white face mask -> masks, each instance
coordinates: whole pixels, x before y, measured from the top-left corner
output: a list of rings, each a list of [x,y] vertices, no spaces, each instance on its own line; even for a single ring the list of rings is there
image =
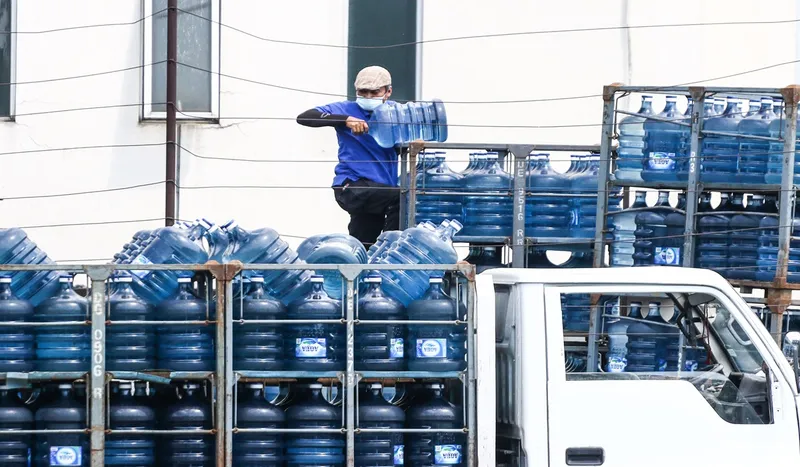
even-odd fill
[[[370,98],[358,96],[356,100],[357,105],[365,111],[369,112],[373,111],[383,103],[383,97],[374,98]]]

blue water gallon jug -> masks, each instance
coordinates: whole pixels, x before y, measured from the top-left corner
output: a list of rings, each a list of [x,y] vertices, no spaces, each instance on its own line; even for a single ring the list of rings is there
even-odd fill
[[[374,110],[368,122],[369,128],[369,133],[381,147],[390,148],[396,145],[418,140],[440,142],[445,142],[448,136],[447,117],[443,102],[437,98],[429,102],[415,102],[399,103],[392,101],[388,101]]]
[[[378,237],[375,243],[371,245],[367,253],[368,261],[371,262],[375,259],[379,258],[382,253],[398,240],[403,231],[394,230],[392,231],[383,231]]]
[[[654,120],[647,120],[644,124],[646,135],[646,155],[642,177],[645,181],[657,181],[672,182],[678,180],[678,172],[682,162],[680,156],[683,149],[685,135],[681,126],[677,124],[684,119],[677,107],[677,96],[667,96],[665,108],[656,116],[670,121]]]
[[[400,302],[386,295],[381,288],[382,278],[376,275],[367,277],[364,281],[366,286],[358,301],[358,317],[360,324],[355,328],[356,370],[381,371],[400,371],[405,369],[404,349],[405,337],[405,327],[401,324],[369,324],[369,321],[387,320],[392,321],[400,321],[406,319],[405,309]]]
[[[368,259],[366,247],[357,239],[347,234],[338,233],[323,235],[314,240],[308,239],[301,244],[298,251],[302,248],[307,250],[307,255],[303,258],[307,264],[366,264]],[[343,278],[338,270],[319,270],[315,273],[324,277],[324,287],[327,294],[333,298],[340,299],[346,294]]]
[[[235,221],[231,220],[221,225],[212,224],[204,237],[207,243],[208,252],[209,256],[208,259],[222,263],[224,261],[225,255],[230,245],[230,237],[226,229],[232,225]]]
[[[34,429],[34,416],[32,412],[22,401],[19,397],[18,391],[10,388],[0,388],[0,412],[2,416],[0,420],[0,431],[5,432],[0,444],[0,465],[25,467],[30,465],[34,443],[34,435],[13,435],[8,432]]]
[[[404,465],[404,438],[403,433],[390,431],[379,433],[359,433],[355,439],[355,467],[392,467],[396,465]],[[405,428],[405,410],[386,401],[381,393],[382,385],[378,383],[362,385],[358,402],[358,427],[364,429],[379,429],[396,430]]]
[[[766,212],[763,195],[754,195],[750,198],[745,212],[741,212],[730,217],[728,237],[728,263],[729,269],[727,277],[735,279],[755,280],[756,274],[756,265],[758,258],[758,249],[760,245],[760,233],[759,226]]]
[[[32,240],[31,242],[24,230],[17,228],[0,228],[0,264],[55,264]],[[12,276],[12,289],[15,295],[21,299],[30,300],[33,306],[37,306],[40,302],[49,297],[58,289],[58,271],[20,271],[16,272],[0,271],[0,276]]]
[[[736,135],[738,127],[743,117],[739,104],[739,100],[729,97],[726,108],[722,114],[706,118],[703,124],[703,129],[707,131],[726,132],[726,136],[720,135],[706,134],[703,140],[701,154],[702,158],[700,180],[710,182],[738,182],[739,140]]]
[[[710,205],[710,193],[705,192],[701,194],[698,209],[699,216],[697,221],[696,256],[695,260],[697,267],[712,270],[724,276],[728,273],[728,234],[730,217],[722,213],[716,214]]]
[[[531,156],[531,163],[526,174],[526,186],[528,193],[526,197],[526,234],[532,237],[547,238],[558,237],[567,238],[570,219],[570,180],[563,174],[551,168],[548,154]]]
[[[303,264],[296,253],[273,229],[265,228],[247,231],[234,222],[225,229],[230,237],[230,244],[225,260],[229,262],[235,260],[248,264]],[[272,295],[287,304],[303,295],[308,287],[308,281],[312,275],[312,271],[297,269],[299,270],[284,270],[246,271],[244,275],[263,275],[266,286]]]
[[[466,236],[493,237],[502,236],[510,236],[513,218],[513,200],[510,194],[513,184],[511,175],[503,170],[495,155],[491,155],[488,159],[485,167],[479,168],[462,179],[463,192],[469,193],[464,199],[464,206],[463,229],[460,234]]]
[[[631,323],[629,321],[620,319],[619,298],[616,297],[605,302],[603,304],[605,329],[607,329],[609,350],[607,354],[605,370],[610,373],[616,373],[625,372],[627,365],[627,341],[628,343],[627,329]]]
[[[323,276],[311,276],[311,290],[304,296],[289,305],[287,319],[306,320],[312,320],[312,322],[288,325],[284,341],[284,347],[286,362],[288,369],[298,371],[338,371],[344,369],[345,359],[345,330],[343,325],[338,323],[332,324],[315,323],[314,320],[338,320],[342,318],[343,314],[341,301],[328,296],[323,287]]]
[[[471,252],[469,256],[463,260],[476,266],[476,272],[479,274],[484,271],[490,269],[505,267],[499,248],[495,246],[476,246],[478,247],[470,248]]]
[[[215,326],[210,324],[182,324],[180,325],[163,325],[157,326],[157,365],[159,369],[167,369],[175,371],[213,371],[216,367],[214,347]],[[179,289],[173,297],[162,302],[157,306],[155,316],[162,321],[209,321],[214,319],[213,308],[208,306],[208,302],[198,297],[193,290],[190,278],[178,278]]]
[[[131,253],[146,239],[150,237],[152,230],[150,229],[143,229],[135,232],[130,241],[124,244],[121,250],[113,256],[112,263],[117,264],[122,263],[131,258]]]
[[[138,371],[156,368],[156,331],[154,326],[129,324],[121,325],[111,324],[107,327],[106,364],[108,371]],[[110,321],[152,321],[153,307],[137,296],[131,287],[132,279],[130,275],[123,273],[116,277],[114,290],[107,300],[109,317]]]
[[[641,319],[629,325],[626,332],[627,336],[627,361],[626,372],[651,372],[658,371],[660,354],[661,350],[659,337],[660,333],[660,329],[654,324],[652,324],[641,317],[633,316]],[[631,308],[641,309],[642,304],[638,302],[631,302]],[[650,313],[658,312],[658,307],[654,307],[649,310],[648,317]]]
[[[151,434],[136,434],[140,430],[156,430],[157,419],[156,412],[148,402],[146,397],[136,397],[134,383],[111,382],[112,394],[109,405],[109,428],[116,434],[107,436],[105,443],[105,466],[156,466],[156,443],[155,436]]]
[[[613,242],[610,248],[610,263],[612,267],[625,267],[634,265],[633,255],[635,251],[634,246],[636,226],[635,220],[636,216],[642,209],[647,207],[646,200],[646,192],[636,190],[634,203],[627,209],[616,212],[610,216],[613,224]]]
[[[562,294],[562,311],[563,329],[567,331],[584,332],[589,332],[590,322],[591,296],[588,294]]]
[[[575,238],[594,238],[597,220],[596,216],[597,206],[598,175],[599,163],[597,158],[592,156],[575,156],[578,160],[578,170],[570,176],[570,190],[575,196],[570,197],[570,217],[569,236]],[[622,199],[617,192],[608,192],[609,202],[608,211],[618,211]]]
[[[202,223],[190,230],[182,229],[174,226],[161,228],[156,230],[150,243],[135,257],[129,262],[133,265],[168,264],[201,264],[207,261],[208,255],[204,249],[202,242],[202,236],[206,233],[208,224]],[[132,270],[133,281],[132,286],[138,296],[155,305],[173,295],[178,288],[178,277],[191,277],[194,273],[190,271],[164,271]]]
[[[664,224],[666,227],[666,235],[661,238],[653,238],[654,254],[654,264],[668,266],[681,266],[683,263],[683,257],[685,237],[685,228],[686,218],[685,211],[676,211],[667,214],[664,219]],[[678,207],[675,209],[682,209]]]
[[[772,215],[765,215],[760,222],[759,229],[759,241],[756,280],[770,282],[775,281],[778,260],[779,240],[779,217]],[[794,283],[800,283],[800,237],[798,233],[800,229],[800,209],[796,205],[792,225],[792,233],[790,237],[789,255],[787,267],[787,282]]]
[[[635,220],[636,225],[633,258],[634,262],[634,266],[647,266],[657,264],[656,253],[657,239],[661,239],[667,236],[666,216],[670,213],[675,211],[669,206],[668,192],[660,192],[658,201],[650,210],[643,211],[636,215]]]
[[[87,428],[86,417],[85,397],[79,397],[71,384],[61,384],[47,389],[45,396],[49,399],[35,411],[35,429],[40,430],[83,430]],[[40,434],[36,436],[35,460],[34,464],[38,467],[56,466],[60,465],[85,467],[89,465],[89,434],[54,434]]]
[[[776,117],[772,110],[772,98],[762,98],[756,112],[748,112],[748,116],[740,121],[737,128],[739,134],[743,136],[739,137],[739,161],[738,166],[739,172],[738,181],[742,183],[750,183],[757,184],[764,183],[767,171],[767,163],[770,150],[770,141],[746,138],[745,135],[765,137],[770,137],[770,124]],[[751,110],[755,107],[751,99]]]
[[[284,458],[284,435],[279,433],[234,433],[232,452],[234,465],[244,467],[282,467]],[[261,383],[248,383],[241,388],[237,401],[236,424],[237,428],[242,429],[260,428],[275,429],[284,428],[286,423],[285,411],[265,400],[264,388]]]
[[[322,384],[312,384],[298,384],[293,387],[294,396],[291,405],[285,410],[288,429],[342,429],[342,408],[334,405],[325,400],[322,395]],[[293,433],[286,435],[285,461],[287,466],[315,466],[336,467],[345,465],[345,439],[343,434],[335,433]]]
[[[645,158],[646,147],[645,116],[653,114],[652,103],[652,96],[644,95],[637,115],[628,115],[619,122],[619,143],[617,165],[614,175],[616,180],[626,182],[641,182]]]
[[[379,259],[369,261],[376,264],[455,264],[458,260],[458,255],[453,246],[452,241],[453,235],[461,229],[461,224],[456,221],[441,224],[436,230],[421,226],[406,229],[392,247],[386,251],[384,256]],[[441,271],[401,270],[381,270],[377,272],[383,280],[382,288],[388,295],[398,300],[406,307],[413,300],[422,296],[429,287],[428,279],[432,276],[441,276]]]
[[[251,285],[248,293],[239,299],[233,299],[233,320],[245,320],[245,323],[233,323],[233,360],[234,370],[269,371],[282,370],[284,365],[283,350],[283,326],[267,323],[271,320],[286,319],[286,307],[279,301],[269,296],[265,287],[263,277],[254,275],[251,279]],[[266,321],[255,323],[246,323],[251,320]]]
[[[29,328],[17,326],[4,326],[0,325],[0,372],[25,372],[33,370],[35,357],[34,344],[34,328]],[[14,295],[12,289],[12,279],[8,277],[0,277],[0,322],[10,322],[19,323],[30,322],[34,320],[34,309],[29,301],[20,299]]]
[[[440,223],[446,219],[455,219],[462,222],[463,196],[446,194],[461,191],[463,175],[455,172],[446,164],[444,153],[434,155],[434,165],[417,174],[416,182],[416,189],[423,192],[417,194],[416,203],[416,223],[430,221],[434,223]]]
[[[460,371],[466,368],[466,326],[443,323],[439,325],[408,325],[408,339],[405,350],[408,357],[408,370],[413,371]],[[456,299],[449,297],[442,289],[442,278],[429,278],[430,285],[428,291],[420,298],[411,302],[408,307],[408,320],[454,321],[466,319],[466,313],[463,306],[458,303]]]
[[[43,326],[35,328],[36,356],[36,369],[40,371],[89,371],[91,353],[90,334],[90,326],[83,324],[60,326]],[[51,297],[43,301],[35,309],[34,317],[37,322],[85,322],[88,318],[88,301],[73,290],[71,276],[61,276],[59,280],[60,289]]]
[[[212,426],[212,414],[210,400],[198,383],[183,383],[177,402],[167,405],[163,418],[163,429],[170,430],[210,430]],[[198,433],[188,435],[162,436],[161,443],[162,448],[159,458],[159,465],[189,467],[212,467],[215,463],[214,437],[209,434]]]
[[[769,144],[769,154],[767,160],[767,172],[765,178],[766,183],[773,184],[780,184],[784,155],[784,145],[783,141],[771,141]],[[778,109],[774,110],[776,116],[770,123],[768,130],[771,138],[781,138],[785,135],[786,115],[783,111],[780,102],[778,102]],[[800,184],[800,158],[795,157],[793,184]],[[800,128],[797,129],[796,139],[800,139]],[[800,144],[796,144],[795,150],[800,153]]]
[[[462,433],[412,433],[407,436],[404,462],[408,466],[423,466],[446,465],[462,466],[466,464],[466,435]],[[463,420],[462,409],[448,401],[444,395],[444,385],[440,383],[429,383],[414,400],[414,404],[406,411],[406,424],[408,428],[417,429],[463,429]]]

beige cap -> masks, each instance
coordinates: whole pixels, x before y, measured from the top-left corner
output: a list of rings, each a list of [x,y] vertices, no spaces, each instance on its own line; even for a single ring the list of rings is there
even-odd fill
[[[370,66],[362,69],[357,75],[355,81],[355,90],[377,90],[385,86],[391,86],[391,75],[385,68],[378,66]]]

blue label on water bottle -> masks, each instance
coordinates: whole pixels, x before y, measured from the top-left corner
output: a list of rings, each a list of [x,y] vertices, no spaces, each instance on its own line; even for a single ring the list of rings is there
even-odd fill
[[[404,356],[404,338],[392,338],[390,341],[390,358],[395,359],[402,359]]]
[[[435,339],[417,339],[416,344],[416,356],[419,358],[446,358],[447,350],[447,339],[439,338]]]
[[[650,152],[648,158],[647,163],[649,170],[666,171],[675,171],[675,153],[659,152]]]
[[[607,368],[608,373],[619,373],[624,372],[627,365],[627,360],[625,357],[615,356],[609,357]]]
[[[698,362],[695,360],[686,360],[684,363],[684,371],[688,371],[692,372],[697,370],[698,366]]]
[[[80,446],[50,446],[50,466],[79,466],[82,464],[82,460],[81,456],[82,452]]]
[[[680,247],[656,247],[655,249],[654,264],[659,265],[679,266],[680,260]]]
[[[154,263],[148,259],[148,258],[141,254],[131,260],[131,265],[150,265]],[[131,270],[130,272],[135,275],[141,279],[143,279],[153,271],[147,270]]]
[[[656,371],[661,372],[665,372],[667,368],[667,361],[664,359],[659,359],[657,364]]]
[[[326,338],[296,338],[296,349],[295,356],[298,358],[325,358],[327,353]]]
[[[393,461],[394,465],[404,465],[404,445],[393,445]]]
[[[434,454],[435,464],[438,465],[455,465],[461,463],[462,451],[461,445],[436,445]]]

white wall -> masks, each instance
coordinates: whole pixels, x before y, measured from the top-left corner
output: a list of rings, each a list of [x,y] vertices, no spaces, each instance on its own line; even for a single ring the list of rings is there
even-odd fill
[[[674,84],[716,77],[797,59],[797,24],[644,29],[529,35],[437,42],[422,46],[420,97],[457,101],[518,100],[600,94],[603,85],[618,81],[641,85]],[[271,226],[285,234],[305,236],[324,231],[346,231],[347,215],[336,206],[330,187],[337,152],[334,130],[301,128],[293,119],[301,111],[337,98],[278,89],[224,77],[221,81],[221,114],[226,117],[271,117],[275,120],[222,120],[221,125],[187,124],[181,129],[181,144],[198,155],[278,161],[253,163],[204,160],[182,153],[180,173],[180,218],[204,216],[220,222],[232,216],[245,226]],[[798,14],[793,0],[763,2],[686,0],[668,2],[614,1],[435,0],[421,3],[423,40],[472,35],[607,26],[791,19]],[[24,115],[49,110],[140,102],[141,72],[135,70],[89,78],[16,86],[16,122],[0,122],[0,153],[44,148],[158,142],[165,140],[163,123],[140,123],[138,107],[38,115]],[[164,176],[164,146],[0,155],[0,197],[96,190],[161,181]],[[450,141],[597,143],[600,130],[595,126],[562,129],[492,128],[484,126],[599,124],[602,100],[597,98],[516,104],[449,104]],[[347,93],[347,49],[268,43],[225,28],[221,32],[221,73],[273,84],[334,94]],[[17,81],[22,82],[118,69],[141,64],[141,27],[134,25],[17,36]],[[259,0],[223,1],[221,22],[266,37],[329,44],[347,44],[347,0],[299,0],[278,3]],[[157,218],[163,216],[163,185],[132,190],[80,196],[0,201],[0,227]],[[141,17],[141,0],[58,2],[50,0],[18,0],[17,30],[32,31],[73,25],[135,21]],[[138,229],[157,222],[26,229],[54,259],[108,258]],[[800,81],[795,64],[707,83],[719,85],[780,86]],[[308,189],[271,189],[193,188],[229,186],[302,186]]]

